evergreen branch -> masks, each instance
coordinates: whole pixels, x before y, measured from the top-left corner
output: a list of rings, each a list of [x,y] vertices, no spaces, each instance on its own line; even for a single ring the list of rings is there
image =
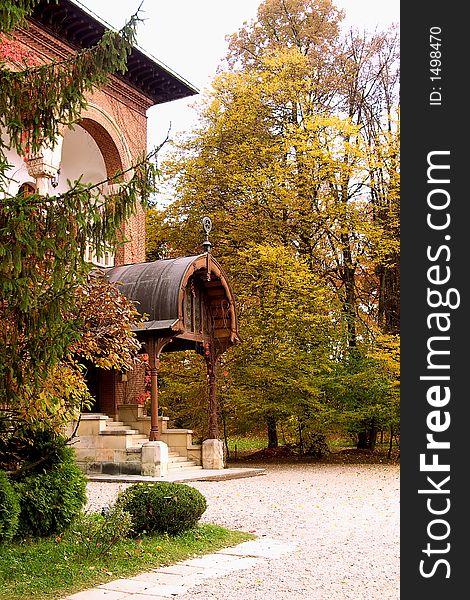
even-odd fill
[[[107,30],[100,41],[93,47],[78,52],[69,59],[61,63],[55,62],[15,72],[4,68],[0,70],[0,122],[4,127],[9,138],[9,147],[15,149],[20,155],[26,152],[33,155],[39,152],[44,143],[54,144],[62,125],[70,125],[76,121],[87,104],[84,94],[93,90],[95,86],[105,84],[110,74],[116,71],[125,72],[128,58],[135,42],[135,31],[137,23],[141,20],[136,12],[119,32]]]

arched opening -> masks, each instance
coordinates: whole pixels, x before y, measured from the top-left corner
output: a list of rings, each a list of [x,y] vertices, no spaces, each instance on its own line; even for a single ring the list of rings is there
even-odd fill
[[[120,163],[119,154],[111,137],[100,124],[95,123],[96,127],[90,125],[91,119],[87,119],[80,122],[80,124],[68,129],[64,132],[60,168],[60,175],[57,186],[57,192],[64,192],[68,187],[68,181],[73,182],[79,180],[84,184],[98,184],[104,182],[108,179],[110,170],[115,167],[119,169]],[[114,253],[109,249],[98,256],[91,244],[87,249],[86,258],[89,262],[102,267],[110,267],[114,265]],[[98,132],[101,137],[95,138]]]
[[[99,149],[104,161],[105,166],[106,178],[113,178],[117,173],[123,170],[123,165],[121,157],[117,147],[112,137],[103,125],[89,118],[84,118],[79,122],[79,126],[83,128],[93,139]]]
[[[59,193],[68,190],[67,180],[73,182],[79,179],[83,184],[95,184],[107,180],[107,169],[104,156],[100,148],[95,139],[86,129],[79,125],[75,125],[64,132],[63,138],[59,184],[57,190]]]
[[[18,195],[21,196],[25,197],[29,195],[34,194],[36,191],[36,186],[33,184],[29,182],[25,182],[19,186]]]

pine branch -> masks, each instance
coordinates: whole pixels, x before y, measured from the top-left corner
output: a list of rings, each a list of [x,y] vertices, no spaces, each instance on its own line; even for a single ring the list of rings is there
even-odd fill
[[[5,68],[0,68],[0,122],[3,126],[8,138],[8,142],[2,142],[3,147],[12,148],[20,154],[28,153],[33,155],[39,152],[43,144],[54,145],[62,125],[69,126],[76,121],[87,104],[85,94],[92,91],[95,87],[105,84],[110,74],[117,71],[124,73],[127,68],[127,59],[133,48],[137,23],[142,20],[136,12],[119,32],[107,30],[100,41],[92,48],[88,48],[76,53],[67,60],[24,69],[16,72]]]

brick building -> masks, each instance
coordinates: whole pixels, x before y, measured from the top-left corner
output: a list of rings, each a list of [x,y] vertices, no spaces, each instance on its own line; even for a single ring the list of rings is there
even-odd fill
[[[43,193],[59,193],[67,188],[67,180],[74,181],[81,176],[84,183],[97,183],[113,175],[119,170],[125,170],[147,150],[147,109],[156,105],[196,94],[196,88],[140,49],[134,48],[128,60],[128,71],[123,75],[111,76],[108,84],[87,97],[88,105],[74,129],[64,130],[53,152],[45,150],[42,157],[26,161],[12,152],[6,155],[13,167],[8,174],[12,177],[9,192],[16,193],[21,185],[28,184]],[[95,45],[107,26],[72,0],[61,0],[57,3],[40,2],[29,19],[27,26],[15,31],[15,41],[20,55],[29,57],[33,62],[61,61],[77,50]],[[128,242],[121,247],[116,256],[91,257],[93,262],[105,266],[133,263],[145,260],[145,215],[140,207],[126,225],[123,233]]]

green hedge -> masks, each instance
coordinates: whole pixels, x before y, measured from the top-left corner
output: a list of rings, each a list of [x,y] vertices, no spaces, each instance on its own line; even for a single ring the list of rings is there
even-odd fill
[[[60,461],[41,472],[33,472],[24,476],[14,484],[18,495],[21,510],[17,535],[22,537],[27,536],[39,537],[51,535],[66,530],[80,513],[87,501],[86,492],[86,478],[77,465],[71,448],[64,448],[61,453]]]

